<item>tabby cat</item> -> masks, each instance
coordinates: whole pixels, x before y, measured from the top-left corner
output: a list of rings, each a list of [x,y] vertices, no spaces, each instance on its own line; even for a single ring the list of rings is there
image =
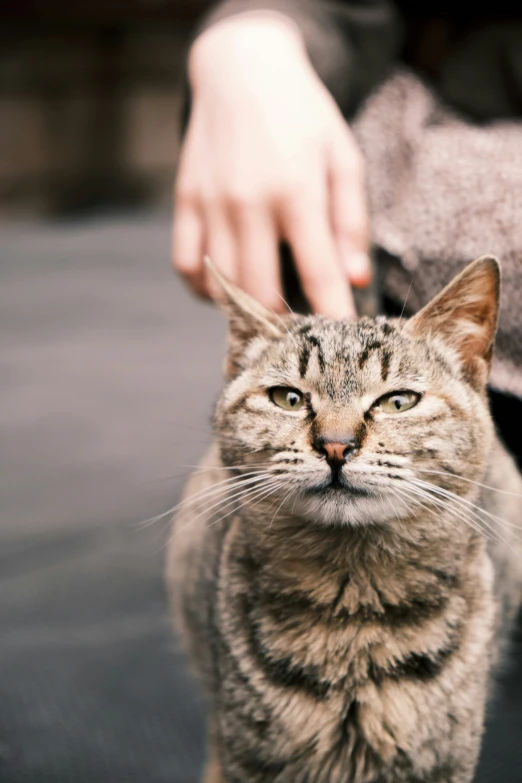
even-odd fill
[[[519,529],[522,483],[513,461],[497,439],[488,408],[486,386],[498,314],[500,267],[493,257],[482,257],[466,269],[412,320],[378,318],[338,322],[319,316],[276,316],[216,274],[230,325],[227,382],[214,414],[215,444],[189,482],[175,524],[168,569],[176,619],[209,696],[209,750],[204,783],[465,783],[472,780],[480,748],[491,671],[522,599],[522,549]]]

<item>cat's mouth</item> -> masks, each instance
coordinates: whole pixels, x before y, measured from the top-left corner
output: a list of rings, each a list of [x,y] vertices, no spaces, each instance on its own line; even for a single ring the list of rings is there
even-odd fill
[[[305,493],[326,498],[335,496],[336,497],[344,495],[348,497],[374,497],[373,493],[366,489],[354,485],[348,482],[345,479],[333,478],[327,483],[323,483],[314,487],[307,488]]]

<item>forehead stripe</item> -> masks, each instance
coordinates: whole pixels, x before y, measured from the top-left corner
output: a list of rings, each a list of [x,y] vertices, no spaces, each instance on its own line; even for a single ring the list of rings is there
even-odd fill
[[[382,348],[382,343],[378,341],[374,340],[367,345],[362,352],[359,358],[359,369],[363,369],[364,366],[368,360],[371,352],[378,349]]]
[[[316,347],[317,353],[317,357],[321,373],[324,373],[326,365],[322,347],[318,338],[310,334],[305,340],[299,359],[299,373],[301,378],[305,377],[307,370],[312,348]]]
[[[381,356],[381,377],[383,381],[387,380],[389,373],[392,355],[391,351],[384,350]]]

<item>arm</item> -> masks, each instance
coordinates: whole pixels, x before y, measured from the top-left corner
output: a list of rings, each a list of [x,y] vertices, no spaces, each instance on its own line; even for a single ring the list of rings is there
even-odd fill
[[[363,159],[340,110],[353,111],[372,78],[359,75],[368,46],[357,40],[356,28],[350,27],[353,42],[342,35],[322,5],[315,3],[277,5],[296,12],[294,16],[259,5],[233,2],[221,6],[206,19],[190,50],[188,67],[192,105],[176,183],[176,218],[174,226],[174,265],[200,294],[207,295],[212,291],[201,260],[207,252],[224,274],[276,311],[282,309],[279,245],[283,240],[289,244],[303,289],[313,309],[333,317],[355,316],[351,286],[366,286],[370,280],[369,235]]]
[[[293,21],[302,35],[308,55],[316,73],[332,95],[345,117],[352,115],[363,100],[384,77],[389,67],[397,58],[401,42],[401,23],[396,9],[391,0],[363,0],[347,2],[323,2],[315,0],[225,0],[217,4],[206,16],[198,28],[197,35],[218,22],[237,15],[265,11],[278,13]]]

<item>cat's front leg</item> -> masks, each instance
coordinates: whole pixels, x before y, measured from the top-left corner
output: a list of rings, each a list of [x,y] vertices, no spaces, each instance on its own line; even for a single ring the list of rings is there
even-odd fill
[[[227,783],[223,771],[220,757],[218,741],[215,729],[215,718],[210,718],[209,723],[206,747],[206,761],[202,778],[202,783]]]
[[[221,766],[217,752],[213,749],[209,749],[210,754],[205,766],[202,781],[202,783],[226,783],[222,773]]]

